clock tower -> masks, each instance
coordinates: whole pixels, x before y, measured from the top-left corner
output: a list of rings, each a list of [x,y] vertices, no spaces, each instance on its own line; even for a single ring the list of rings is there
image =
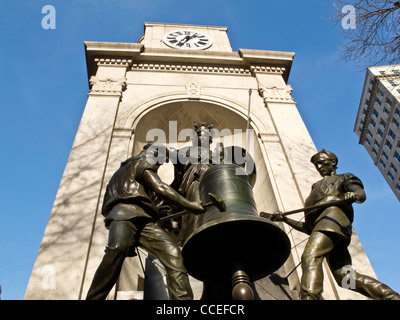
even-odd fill
[[[102,258],[107,241],[107,234],[100,211],[107,183],[122,161],[138,153],[147,142],[161,139],[170,148],[180,149],[190,143],[189,130],[193,129],[193,122],[211,122],[219,137],[213,140],[213,147],[222,141],[225,146],[240,145],[247,148],[254,159],[257,175],[253,190],[254,198],[258,212],[288,211],[302,207],[313,183],[320,179],[310,159],[317,151],[296,106],[288,80],[295,53],[265,50],[239,49],[236,53],[231,47],[226,27],[152,23],[144,23],[144,35],[135,43],[85,42],[86,59],[90,91],[81,121],[62,179],[26,292],[25,299],[85,299],[94,274]],[[168,299],[165,283],[165,271],[156,258],[139,247],[135,255],[126,259],[119,279],[107,299]],[[279,269],[270,275],[253,283],[256,299],[269,300],[297,299],[301,274],[300,259],[307,236],[298,232],[283,224],[278,224],[291,240],[290,256]],[[325,268],[323,299],[365,299],[360,295],[337,286],[328,268]],[[355,233],[349,250],[353,255],[355,268],[362,273],[376,277]],[[161,166],[159,173],[165,182],[172,183],[174,174],[172,164]],[[191,284],[197,300],[202,296],[202,283],[191,276]],[[268,243],[254,243],[259,249],[259,257],[268,255]],[[292,216],[301,221],[303,213]]]

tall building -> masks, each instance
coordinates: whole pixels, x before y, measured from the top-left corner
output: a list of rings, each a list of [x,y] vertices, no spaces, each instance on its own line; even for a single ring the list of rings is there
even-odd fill
[[[371,67],[367,69],[363,90],[354,129],[354,131],[359,138],[359,143],[365,147],[369,154],[398,199],[400,200],[400,65],[392,65],[388,66],[381,66]]]
[[[164,134],[169,147],[180,149],[189,143],[185,130],[192,129],[194,121],[213,123],[215,129],[225,133],[223,143],[227,146],[233,144],[236,129],[243,147],[247,127],[252,129],[252,154],[256,166],[257,178],[252,191],[258,212],[287,211],[303,207],[312,185],[321,177],[309,160],[317,151],[291,95],[292,89],[288,81],[295,53],[264,50],[240,49],[236,52],[232,49],[226,27],[149,23],[144,23],[144,35],[135,43],[85,42],[86,60],[90,89],[82,117],[56,197],[25,295],[25,299],[85,299],[94,274],[103,256],[108,234],[100,212],[107,183],[122,161],[138,153],[147,142],[154,141],[154,134]],[[138,255],[126,259],[118,282],[109,295],[108,299],[166,299],[165,273],[157,259],[140,249]],[[302,271],[300,265],[307,235],[293,230],[285,224],[279,224],[291,241],[290,256],[280,269],[254,284],[257,296],[265,300],[297,299]],[[324,299],[366,299],[361,295],[337,286],[325,260]],[[357,236],[354,232],[349,249],[354,258],[353,265],[361,273],[376,277]],[[164,181],[173,182],[174,169],[163,165],[159,171]],[[266,257],[274,245],[270,243],[253,243],[259,250],[258,256]],[[195,299],[201,298],[202,284],[191,278]],[[291,217],[300,221],[305,215],[299,212]]]

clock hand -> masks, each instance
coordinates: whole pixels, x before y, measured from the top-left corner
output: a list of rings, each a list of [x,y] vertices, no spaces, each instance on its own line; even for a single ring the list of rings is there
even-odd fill
[[[186,36],[182,39],[179,41],[177,45],[180,46],[181,46],[189,40],[190,40],[190,36],[188,35]]]
[[[187,42],[188,41],[198,36],[196,35],[198,34],[193,34],[195,35],[188,35],[186,36],[182,39],[181,39],[177,45],[181,46]]]

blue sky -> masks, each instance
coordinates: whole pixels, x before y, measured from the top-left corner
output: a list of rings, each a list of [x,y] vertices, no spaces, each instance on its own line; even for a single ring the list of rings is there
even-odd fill
[[[193,0],[189,1],[133,0],[0,0],[0,34],[2,43],[0,47],[0,104],[1,108],[0,127],[1,172],[0,197],[2,205],[0,228],[0,283],[3,290],[2,299],[23,299],[25,291],[55,197],[84,108],[89,90],[85,62],[84,41],[136,42],[143,33],[143,22],[158,22],[226,26],[233,50],[241,48],[265,50],[288,51],[296,53],[289,80],[300,113],[318,149],[325,148],[336,153],[339,158],[339,172],[352,172],[361,178],[365,185],[368,200],[363,204],[355,206],[355,229],[379,279],[400,292],[400,276],[398,272],[400,259],[398,230],[400,222],[400,204],[358,140],[353,129],[366,71],[359,71],[359,66],[339,61],[340,30],[327,20],[333,13],[332,1],[311,0],[307,1],[231,0]],[[52,5],[56,10],[56,30],[44,30],[40,22],[44,16],[41,12],[44,5]]]

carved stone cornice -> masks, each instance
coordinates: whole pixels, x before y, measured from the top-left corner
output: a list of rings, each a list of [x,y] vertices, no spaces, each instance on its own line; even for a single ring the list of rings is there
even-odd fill
[[[230,66],[215,66],[211,65],[191,64],[151,63],[134,63],[131,68],[132,71],[154,71],[177,72],[200,73],[208,73],[233,75],[246,75],[250,76],[251,74],[250,70],[246,67]]]
[[[260,95],[263,99],[265,103],[270,102],[294,102],[294,100],[291,96],[291,94],[293,90],[291,86],[289,85],[288,85],[284,87],[259,87],[258,91]]]
[[[277,71],[282,72],[282,76],[286,83],[287,83],[294,56],[294,52],[285,52],[273,51],[259,50],[239,49],[239,54],[242,58],[244,62],[252,66],[252,72],[263,72],[271,73],[271,71]],[[265,66],[271,66],[269,67],[263,67]],[[273,69],[275,66],[275,70]]]
[[[125,77],[117,79],[111,78],[101,78],[96,76],[92,76],[89,81],[91,86],[90,94],[114,95],[121,95],[122,93],[126,88],[126,83],[127,79]]]
[[[270,74],[278,74],[282,75],[285,73],[286,69],[285,67],[265,66],[257,65],[253,65],[252,64],[251,69],[252,72]]]
[[[130,59],[109,58],[95,58],[94,60],[98,67],[99,66],[115,66],[128,67],[132,64],[132,60]]]

